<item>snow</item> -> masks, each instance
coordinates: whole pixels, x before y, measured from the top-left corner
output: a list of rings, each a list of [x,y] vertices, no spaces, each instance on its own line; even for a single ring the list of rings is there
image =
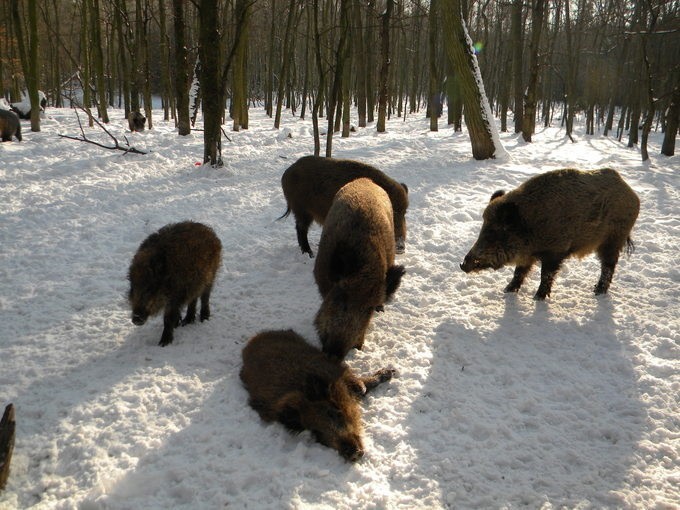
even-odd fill
[[[383,135],[370,127],[334,141],[334,156],[368,161],[410,187],[407,251],[397,259],[408,270],[393,302],[373,320],[362,351],[351,351],[346,362],[360,374],[394,366],[398,377],[376,389],[362,404],[366,454],[358,464],[346,463],[335,451],[315,443],[308,433],[293,436],[278,424],[264,424],[250,407],[238,376],[243,344],[260,330],[291,328],[318,344],[312,321],[321,301],[312,276],[313,260],[299,252],[292,219],[274,221],[286,210],[279,178],[288,165],[312,150],[311,121],[284,115],[285,137],[259,109],[250,110],[250,129],[232,133],[223,145],[225,168],[201,166],[202,132],[179,138],[157,110],[153,130],[130,134],[119,110],[111,111],[111,133],[150,154],[125,154],[58,137],[59,133],[79,135],[79,128],[73,110],[48,109],[37,134],[25,127],[24,142],[0,143],[0,404],[15,403],[17,422],[16,445],[7,489],[0,493],[0,508],[72,509],[357,508],[677,508],[680,504],[680,271],[677,267],[680,225],[680,160],[659,156],[660,134],[650,137],[652,161],[642,165],[638,151],[607,137],[577,135],[573,145],[558,127],[538,130],[531,145],[514,134],[500,133],[508,158],[474,162],[468,137],[445,126],[433,134],[422,116],[390,120]],[[513,188],[534,174],[562,167],[615,167],[641,198],[641,212],[633,232],[637,250],[620,261],[608,296],[592,295],[600,268],[594,256],[566,261],[546,302],[532,301],[539,277],[534,270],[517,296],[502,293],[513,268],[467,275],[457,267],[479,232],[482,211],[493,190]],[[213,292],[211,321],[177,329],[173,345],[158,347],[163,321],[158,316],[140,328],[132,325],[126,300],[128,264],[142,240],[162,226],[188,218],[213,226],[223,243],[223,263]],[[106,134],[84,127],[89,137],[109,144]],[[313,226],[309,239],[315,252],[321,228]]]

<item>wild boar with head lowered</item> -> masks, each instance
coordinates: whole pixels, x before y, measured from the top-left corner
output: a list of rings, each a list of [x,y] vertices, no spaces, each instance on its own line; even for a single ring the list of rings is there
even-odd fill
[[[356,377],[344,363],[331,361],[317,348],[307,343],[305,339],[291,330],[261,332],[250,340],[242,351],[243,363],[240,376],[249,394],[249,404],[267,422],[279,421],[291,431],[298,433],[309,429],[318,442],[338,451],[341,456],[350,461],[357,461],[364,455],[359,399],[370,390],[393,377],[394,369],[383,369],[368,377]]]
[[[563,261],[570,256],[582,257],[595,251],[601,263],[601,276],[594,289],[595,294],[604,294],[608,291],[621,251],[633,252],[633,245],[630,234],[639,212],[639,198],[615,170],[609,169],[582,171],[574,169],[564,169],[544,173],[531,178],[514,190],[507,193],[500,191],[494,193],[483,214],[483,225],[478,238],[460,266],[463,271],[472,272],[490,268],[495,270],[507,265],[515,265],[514,275],[504,292],[517,292],[535,262],[541,261],[540,285],[533,299],[542,300],[549,296],[554,279]]]
[[[279,219],[286,217],[292,211],[295,218],[298,243],[303,253],[307,253],[313,258],[313,253],[309,245],[307,234],[313,220],[323,226],[335,195],[345,184],[358,178],[368,178],[385,190],[389,197],[393,207],[394,241],[397,253],[403,253],[405,248],[406,230],[405,214],[408,207],[408,190],[407,186],[394,180],[375,167],[357,161],[313,156],[306,156],[299,159],[284,172],[281,181],[283,192],[287,202],[287,210]]]
[[[200,321],[207,320],[210,316],[209,300],[215,277],[221,261],[221,242],[212,229],[200,223],[187,221],[179,223],[166,225],[143,241],[133,258],[129,270],[128,278],[130,282],[129,301],[132,311],[132,322],[136,325],[143,325],[148,318],[164,310],[164,328],[159,345],[164,346],[173,342],[173,329],[180,324],[180,309],[187,304],[187,311],[181,325],[189,324],[195,321],[197,300],[201,298]]]
[[[314,321],[325,353],[342,360],[350,349],[362,347],[365,334],[374,311],[381,310],[384,304],[389,301],[399,286],[405,270],[402,266],[394,265],[395,251],[392,208],[390,199],[384,190],[367,178],[359,178],[340,188],[328,213],[321,236],[314,271],[315,279],[323,301]]]

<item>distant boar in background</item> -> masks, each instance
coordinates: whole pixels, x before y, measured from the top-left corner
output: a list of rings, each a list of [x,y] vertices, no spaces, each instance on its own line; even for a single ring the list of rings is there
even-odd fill
[[[359,399],[372,389],[394,377],[394,370],[383,369],[368,377],[356,377],[346,364],[329,360],[319,349],[307,343],[305,339],[291,330],[261,332],[250,340],[243,350],[243,363],[240,376],[250,396],[249,405],[267,422],[278,421],[295,434],[309,429],[318,442],[338,451],[341,456],[352,462],[359,460],[364,454]]]
[[[11,141],[13,137],[16,137],[18,141],[22,141],[21,126],[18,116],[13,112],[8,110],[0,109],[0,136],[3,142]]]
[[[362,349],[365,333],[374,312],[382,309],[384,303],[388,302],[399,286],[405,270],[403,266],[394,265],[395,250],[392,207],[387,192],[366,177],[351,181],[339,190],[328,213],[321,237],[314,269],[315,280],[323,300],[322,304],[316,316],[315,323],[325,354],[342,360],[352,347]]]
[[[130,131],[134,132],[137,131],[139,132],[144,131],[146,118],[138,111],[134,111],[129,113],[128,119],[129,127]]]
[[[312,221],[323,225],[334,197],[341,187],[356,178],[366,177],[385,190],[389,197],[393,207],[394,241],[397,253],[403,253],[405,248],[406,230],[405,212],[408,207],[408,190],[407,186],[392,179],[376,168],[356,161],[312,156],[306,156],[299,159],[284,172],[281,180],[283,192],[287,202],[287,210],[279,219],[287,217],[292,210],[295,218],[298,243],[303,253],[307,253],[313,258],[313,253],[309,245],[307,234]]]
[[[639,198],[614,169],[587,171],[563,169],[545,173],[531,178],[511,192],[496,191],[483,214],[483,225],[478,239],[460,266],[464,272],[473,272],[489,268],[498,269],[506,265],[515,265],[514,275],[504,292],[517,292],[534,263],[541,261],[541,282],[533,299],[542,300],[549,296],[554,279],[563,261],[570,256],[583,257],[595,251],[601,262],[601,276],[594,290],[595,294],[606,294],[621,252],[625,247],[629,255],[634,249],[630,234],[639,212]]]
[[[210,316],[209,300],[216,273],[221,262],[221,242],[211,228],[199,223],[187,221],[179,223],[166,225],[143,241],[131,263],[128,276],[130,283],[129,300],[132,310],[132,322],[136,325],[143,325],[148,318],[164,310],[164,328],[159,345],[165,346],[173,342],[173,329],[180,324],[180,308],[188,304],[186,315],[181,325],[195,322],[197,299],[201,297],[200,321],[207,320]]]

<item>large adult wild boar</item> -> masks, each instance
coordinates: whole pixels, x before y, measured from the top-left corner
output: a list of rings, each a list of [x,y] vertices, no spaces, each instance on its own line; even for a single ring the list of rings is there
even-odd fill
[[[221,261],[221,242],[211,228],[200,223],[186,221],[179,223],[166,225],[143,241],[131,262],[128,276],[130,283],[129,300],[132,310],[132,322],[136,325],[143,325],[148,318],[164,310],[164,328],[159,345],[164,346],[173,342],[173,329],[178,326],[195,322],[197,301],[201,298],[200,321],[207,320],[210,316],[209,300],[215,277]],[[188,304],[185,318],[181,321],[180,309]]]
[[[3,142],[11,141],[13,137],[16,137],[18,141],[22,141],[21,126],[19,118],[13,111],[5,110],[0,108],[0,137]]]
[[[338,191],[328,213],[322,233],[314,269],[315,279],[323,301],[314,321],[321,340],[324,353],[342,360],[352,347],[361,349],[370,320],[375,310],[381,310],[397,289],[405,271],[403,267],[394,264],[395,252],[392,205],[387,193],[370,179],[362,178],[351,181]]]
[[[279,219],[286,217],[292,211],[295,218],[298,243],[303,253],[307,253],[313,258],[313,253],[309,245],[307,234],[313,220],[323,226],[334,197],[341,187],[354,179],[366,177],[385,190],[389,197],[393,207],[394,241],[397,253],[403,253],[405,248],[406,230],[405,214],[408,207],[408,190],[407,186],[394,180],[375,167],[357,161],[311,156],[306,156],[299,159],[284,172],[281,180],[283,192],[287,202],[287,210]]]
[[[611,169],[586,171],[563,169],[545,173],[531,178],[511,192],[496,191],[483,214],[483,225],[478,239],[461,264],[461,269],[466,272],[478,271],[489,268],[498,269],[507,265],[515,265],[514,275],[504,292],[517,292],[535,262],[541,261],[540,285],[533,299],[542,300],[549,296],[554,279],[563,261],[570,256],[582,257],[595,251],[601,262],[601,276],[594,290],[595,294],[607,293],[621,251],[626,247],[629,254],[633,249],[630,233],[639,213],[639,199],[632,189],[625,183],[617,172]]]
[[[336,450],[347,460],[355,461],[363,457],[362,426],[358,401],[370,390],[393,377],[394,371],[390,369],[383,369],[368,377],[355,377],[346,364],[329,360],[319,349],[307,343],[305,339],[291,330],[262,332],[249,340],[242,353],[243,361],[240,377],[250,395],[249,403],[266,422],[278,421],[295,434],[309,429],[318,442]]]

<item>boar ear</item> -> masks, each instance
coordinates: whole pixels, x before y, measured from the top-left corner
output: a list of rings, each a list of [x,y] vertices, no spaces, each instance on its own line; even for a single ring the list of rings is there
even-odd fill
[[[403,183],[400,183],[406,193],[407,195],[409,191],[408,188],[408,187],[405,183],[401,182]]]
[[[387,270],[386,277],[386,301],[389,301],[398,288],[401,282],[402,276],[406,273],[404,266],[398,265],[400,266],[394,265]]]
[[[313,374],[308,374],[305,382],[304,391],[305,396],[311,401],[316,401],[328,399],[330,392],[330,383],[319,375]]]
[[[499,221],[504,225],[515,231],[521,231],[525,230],[524,222],[522,218],[517,204],[510,202],[505,202],[498,207],[497,212]]]
[[[506,191],[502,190],[496,190],[492,195],[490,199],[490,203],[491,202],[497,198],[498,198],[504,195]]]

